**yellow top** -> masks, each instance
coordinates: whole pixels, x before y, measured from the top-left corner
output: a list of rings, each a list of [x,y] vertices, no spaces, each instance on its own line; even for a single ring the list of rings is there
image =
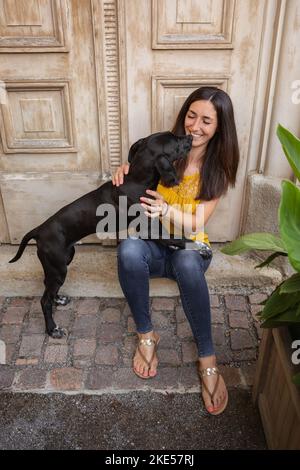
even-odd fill
[[[157,187],[157,192],[163,196],[166,202],[170,205],[178,205],[182,211],[194,214],[196,211],[197,205],[199,205],[200,201],[199,199],[195,199],[197,195],[198,191],[199,177],[199,173],[184,176],[181,182],[176,186],[170,188],[166,187],[159,183]],[[199,232],[195,234],[191,234],[189,238],[194,241],[201,241],[210,244],[207,234],[204,232]],[[171,233],[176,233],[176,231],[173,224],[170,225]]]

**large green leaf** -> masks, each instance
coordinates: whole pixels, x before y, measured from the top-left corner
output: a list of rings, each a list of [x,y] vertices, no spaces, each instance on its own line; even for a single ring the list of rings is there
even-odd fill
[[[299,311],[299,304],[300,306],[299,302],[298,304],[281,313],[274,317],[271,317],[265,320],[261,325],[261,327],[266,328],[274,328],[285,325],[290,324],[300,323],[300,318],[297,314],[298,309]]]
[[[287,294],[280,294],[280,289],[283,283],[275,289],[268,299],[262,311],[261,316],[262,319],[265,320],[276,317],[280,314],[283,313],[293,307],[300,302],[300,292],[296,292]]]
[[[282,145],[285,154],[292,168],[294,173],[298,180],[300,180],[300,140],[296,137],[289,131],[285,128],[279,124],[277,128],[277,135]]]
[[[299,303],[280,314],[276,317],[272,319],[276,321],[277,322],[296,323],[300,323],[300,319],[297,315],[297,311],[299,308]]]
[[[281,286],[280,290],[280,294],[286,293],[290,293],[300,291],[300,273],[295,273],[297,274],[294,274],[284,282]]]
[[[279,225],[281,237],[287,250],[290,263],[296,271],[300,272],[300,189],[295,184],[288,180],[284,180],[282,183],[282,195],[279,210]]]
[[[287,253],[287,251],[283,242],[280,238],[268,233],[261,232],[259,233],[253,233],[244,235],[230,243],[221,249],[221,252],[228,255],[235,255],[252,249],[255,250],[259,250],[274,251],[278,252]]]

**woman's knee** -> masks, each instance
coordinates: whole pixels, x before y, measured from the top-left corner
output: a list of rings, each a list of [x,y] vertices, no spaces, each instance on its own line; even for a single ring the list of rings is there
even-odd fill
[[[172,255],[171,262],[173,267],[176,273],[179,273],[185,276],[191,276],[195,277],[198,274],[202,275],[205,271],[204,261],[201,256],[197,251],[193,250],[178,250]]]
[[[138,264],[143,260],[144,260],[147,255],[148,250],[145,241],[140,239],[133,239],[129,238],[122,241],[118,246],[117,252],[118,260],[121,264],[127,267],[134,266]]]

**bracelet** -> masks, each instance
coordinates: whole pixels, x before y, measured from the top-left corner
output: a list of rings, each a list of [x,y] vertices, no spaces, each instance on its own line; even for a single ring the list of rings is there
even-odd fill
[[[167,213],[169,208],[169,204],[168,203],[164,201],[164,203],[162,203],[166,205],[166,209],[167,210],[163,211],[163,206],[162,207],[161,217],[164,217]]]

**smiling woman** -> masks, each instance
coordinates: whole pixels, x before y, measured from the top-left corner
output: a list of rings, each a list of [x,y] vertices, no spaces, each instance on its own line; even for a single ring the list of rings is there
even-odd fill
[[[179,185],[167,188],[161,180],[155,191],[146,190],[147,195],[140,198],[146,215],[151,218],[160,217],[164,225],[168,225],[173,233],[190,233],[189,237],[199,249],[173,249],[150,240],[128,238],[122,241],[118,248],[118,269],[120,283],[133,315],[137,330],[139,341],[133,360],[133,371],[143,379],[153,378],[157,373],[158,360],[156,351],[160,338],[153,330],[149,308],[149,277],[167,277],[176,281],[179,287],[183,308],[189,322],[197,345],[199,360],[198,364],[199,374],[202,385],[202,395],[207,411],[214,415],[222,413],[226,407],[228,400],[228,393],[223,379],[216,365],[216,358],[212,339],[209,294],[205,278],[205,273],[211,261],[211,253],[208,236],[204,231],[204,225],[215,210],[220,197],[225,194],[229,186],[234,185],[239,161],[239,154],[233,109],[229,96],[223,91],[214,87],[201,87],[193,92],[186,100],[181,109],[172,132],[176,135],[193,135],[192,146],[186,159],[179,159],[174,165],[177,170]],[[128,173],[129,165],[124,165],[118,169],[113,179],[114,184],[122,184],[124,174]],[[203,230],[196,230],[195,227],[203,227]]]
[[[207,144],[214,135],[216,131],[218,122],[217,117],[217,113],[215,109],[210,100],[207,101],[201,100],[192,103],[185,118],[184,124],[186,133],[192,135],[193,139],[193,147],[196,148],[202,145]]]
[[[193,166],[200,174],[201,184],[196,198],[209,201],[225,194],[229,186],[234,186],[239,162],[239,152],[233,108],[231,100],[227,93],[215,87],[201,87],[193,92],[184,103],[179,113],[172,131],[176,136],[189,133],[193,135],[193,143],[188,162],[180,161],[175,165],[179,178],[187,174],[187,167]]]

